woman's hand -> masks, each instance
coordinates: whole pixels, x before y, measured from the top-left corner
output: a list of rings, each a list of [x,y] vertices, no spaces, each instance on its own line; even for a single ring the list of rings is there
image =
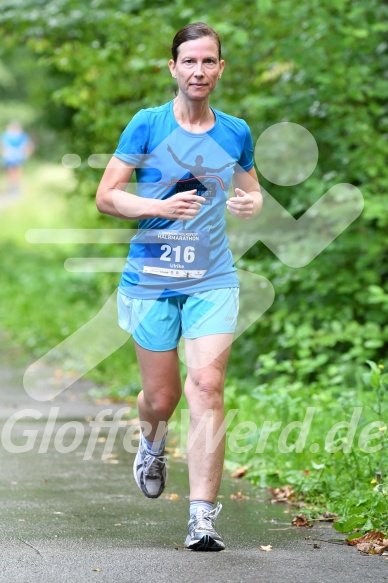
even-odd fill
[[[226,205],[228,210],[235,216],[241,219],[245,220],[250,219],[253,215],[255,210],[254,205],[254,200],[252,195],[239,188],[235,188],[235,194],[237,195],[227,200]]]
[[[198,215],[203,203],[207,201],[204,197],[196,195],[196,189],[185,192],[176,194],[164,200],[155,201],[158,207],[156,210],[155,215],[170,220],[189,220],[194,218]]]

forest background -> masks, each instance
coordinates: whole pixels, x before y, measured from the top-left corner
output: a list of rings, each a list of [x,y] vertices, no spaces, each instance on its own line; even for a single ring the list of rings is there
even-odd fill
[[[326,509],[340,514],[334,527],[345,532],[378,528],[388,530],[388,466],[386,424],[388,405],[387,345],[388,331],[387,170],[388,147],[388,5],[380,0],[250,0],[210,1],[119,0],[15,0],[1,2],[0,27],[0,130],[14,117],[22,122],[36,144],[36,153],[25,170],[22,199],[2,209],[0,296],[1,328],[8,333],[10,343],[26,348],[37,359],[93,317],[118,285],[118,273],[93,272],[75,273],[63,268],[68,256],[123,259],[128,245],[96,243],[32,245],[26,241],[25,231],[35,228],[122,229],[129,225],[97,213],[93,199],[102,171],[88,164],[89,155],[113,153],[122,129],[139,109],[165,103],[174,97],[174,86],[167,69],[173,33],[188,22],[206,21],[221,34],[227,69],[211,105],[248,121],[255,143],[265,130],[282,121],[300,124],[312,134],[319,148],[319,162],[309,178],[296,186],[280,186],[267,181],[256,162],[261,185],[297,219],[337,183],[351,183],[363,193],[364,209],[359,217],[317,257],[304,267],[288,267],[261,242],[254,244],[238,262],[238,268],[266,277],[276,290],[273,305],[234,342],[226,385],[225,408],[239,410],[228,431],[227,469],[247,466],[246,476],[261,487],[291,485],[295,496],[304,500],[311,518]],[[91,395],[125,399],[134,404],[140,381],[130,341],[87,373],[97,385]],[[302,447],[298,436],[309,407],[315,414]],[[259,453],[256,449],[270,423],[274,425]],[[279,447],[282,430],[291,427],[283,447]],[[70,357],[61,367],[70,372],[73,364]],[[234,428],[245,424],[236,439]]]

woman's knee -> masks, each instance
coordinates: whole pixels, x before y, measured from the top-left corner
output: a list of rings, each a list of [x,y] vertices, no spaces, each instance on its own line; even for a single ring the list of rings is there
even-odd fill
[[[222,407],[223,405],[224,383],[223,378],[220,374],[202,374],[189,377],[188,378],[185,385],[185,395],[189,405],[197,405],[205,409]]]
[[[142,394],[143,394],[143,398],[147,407],[152,413],[152,415],[156,418],[164,419],[172,414],[178,403],[181,395],[181,391],[174,391],[159,389],[159,390],[150,392],[143,389]]]

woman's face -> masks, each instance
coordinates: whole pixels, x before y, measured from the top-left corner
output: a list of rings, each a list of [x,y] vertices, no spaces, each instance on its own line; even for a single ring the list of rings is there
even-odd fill
[[[211,36],[206,36],[198,39],[182,43],[179,47],[177,61],[169,60],[169,66],[172,76],[177,79],[179,90],[182,93],[188,98],[194,101],[198,101],[206,99],[215,88],[224,68],[224,61],[218,59],[218,46],[215,40]]]

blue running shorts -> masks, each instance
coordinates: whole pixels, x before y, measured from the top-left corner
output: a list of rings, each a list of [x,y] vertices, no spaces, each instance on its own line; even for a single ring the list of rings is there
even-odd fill
[[[237,324],[239,287],[231,287],[199,292],[192,295],[180,295],[156,299],[143,299],[131,298],[125,295],[119,289],[117,298],[119,326],[132,335],[135,341],[142,347],[152,351],[167,351],[177,347],[181,336],[191,339],[214,334],[227,333],[234,333]]]

